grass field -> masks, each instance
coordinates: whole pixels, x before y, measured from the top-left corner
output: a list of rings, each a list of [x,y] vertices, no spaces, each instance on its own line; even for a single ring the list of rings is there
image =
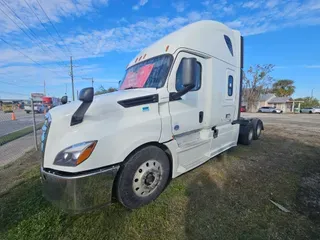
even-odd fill
[[[310,213],[310,201],[307,187],[301,190],[303,179],[310,174],[320,172],[320,146],[309,134],[304,136],[288,134],[279,127],[267,127],[262,138],[248,147],[244,146],[237,147],[213,159],[194,170],[172,181],[160,197],[153,203],[143,208],[132,211],[127,210],[117,204],[88,213],[74,216],[67,215],[54,208],[42,198],[39,176],[39,153],[31,152],[8,168],[0,170],[0,239],[126,239],[193,239],[320,239],[320,232],[319,215]],[[289,213],[283,212],[270,202],[270,199],[289,209]],[[316,211],[320,209],[311,209]]]
[[[21,137],[31,133],[33,132],[33,126],[30,126],[14,132],[8,134],[0,137],[0,146],[4,145],[5,144]],[[38,130],[42,128],[43,123],[39,123],[36,125],[36,129]]]

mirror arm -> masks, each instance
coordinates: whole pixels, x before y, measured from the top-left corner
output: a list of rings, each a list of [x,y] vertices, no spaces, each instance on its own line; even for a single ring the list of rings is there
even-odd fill
[[[185,87],[180,91],[171,93],[170,96],[170,101],[177,100],[195,87],[195,84],[191,84]]]

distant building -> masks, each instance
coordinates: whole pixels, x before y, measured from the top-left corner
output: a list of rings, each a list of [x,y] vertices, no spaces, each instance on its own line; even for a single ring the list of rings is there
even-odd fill
[[[275,107],[282,110],[284,113],[287,112],[292,112],[294,111],[294,107],[296,107],[300,108],[300,105],[301,101],[296,101],[290,97],[277,97],[273,94],[261,94],[258,102],[255,104],[254,105],[251,110],[253,112],[257,112],[260,107],[269,106]],[[247,106],[247,104],[244,100],[242,105]]]

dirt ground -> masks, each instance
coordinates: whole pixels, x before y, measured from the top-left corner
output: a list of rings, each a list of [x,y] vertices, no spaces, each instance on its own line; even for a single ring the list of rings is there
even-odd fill
[[[314,160],[320,164],[320,114],[270,114],[244,113],[243,117],[257,117],[263,120],[266,126],[266,131],[273,133],[277,136],[285,138],[287,140],[294,141],[312,147],[313,151],[306,152],[306,155],[311,154],[317,154]],[[314,220],[320,221],[320,166],[315,165],[313,170],[307,168],[302,177],[299,184],[299,188],[297,192],[297,202],[299,210]]]
[[[0,170],[0,239],[144,239],[260,239],[320,239],[320,115],[299,114],[295,115],[278,114],[245,114],[242,116],[259,117],[264,121],[265,127],[262,137],[250,146],[238,146],[226,152],[178,178],[173,180],[157,200],[145,207],[132,211],[128,211],[118,204],[78,216],[70,216],[57,210],[41,196],[41,185],[39,179],[39,155],[33,152],[7,168]],[[270,200],[281,205],[284,209],[273,204]]]

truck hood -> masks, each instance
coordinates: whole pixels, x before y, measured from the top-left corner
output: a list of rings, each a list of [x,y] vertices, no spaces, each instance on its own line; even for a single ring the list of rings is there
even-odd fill
[[[99,115],[99,117],[103,117],[110,114],[112,112],[120,111],[125,108],[119,104],[118,101],[126,100],[138,97],[141,97],[150,95],[157,94],[157,90],[154,88],[142,88],[139,89],[122,90],[110,93],[99,95],[94,97],[93,101],[90,106],[85,115],[84,120],[85,122],[86,117],[94,115]],[[49,111],[51,115],[52,119],[56,119],[68,117],[71,118],[75,111],[78,109],[82,102],[78,100],[64,105],[57,106]]]
[[[71,126],[71,122],[72,116],[81,104],[81,101],[77,101],[56,107],[50,110],[51,122],[42,134],[42,140],[45,145],[43,167],[61,171],[72,172],[78,172],[102,167],[118,163],[124,159],[131,151],[145,143],[158,141],[161,134],[161,119],[159,114],[158,103],[154,102],[147,104],[129,107],[126,104],[125,107],[117,102],[121,101],[158,94],[156,89],[130,89],[96,96],[85,114],[82,122]],[[89,159],[80,164],[76,167],[67,167],[54,164],[54,160],[58,153],[64,149],[78,143],[86,142],[87,141],[99,141]]]

